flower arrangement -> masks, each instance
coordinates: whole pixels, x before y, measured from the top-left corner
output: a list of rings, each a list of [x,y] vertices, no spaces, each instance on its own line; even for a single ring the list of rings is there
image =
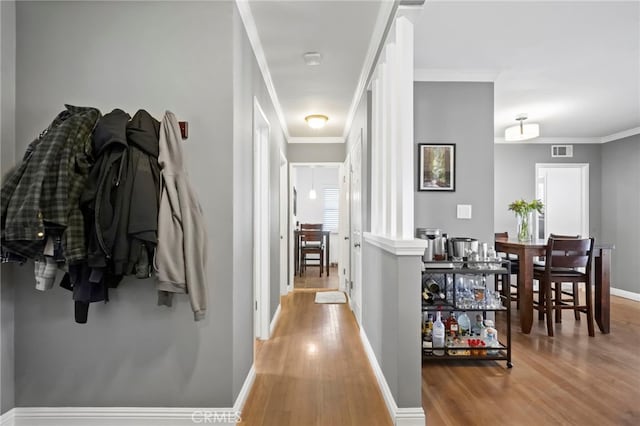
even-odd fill
[[[508,208],[510,211],[514,211],[518,220],[518,241],[528,241],[531,239],[530,226],[530,213],[536,211],[539,213],[543,213],[544,205],[541,200],[535,199],[530,202],[525,201],[524,199],[520,199],[509,204]]]

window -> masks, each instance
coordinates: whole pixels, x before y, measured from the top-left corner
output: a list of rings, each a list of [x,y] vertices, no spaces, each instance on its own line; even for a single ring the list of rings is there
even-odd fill
[[[339,189],[329,187],[324,189],[324,207],[323,218],[324,230],[332,232],[338,232],[339,214]]]

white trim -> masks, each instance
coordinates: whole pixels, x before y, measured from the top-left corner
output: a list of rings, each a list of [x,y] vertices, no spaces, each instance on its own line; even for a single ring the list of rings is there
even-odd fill
[[[393,422],[397,426],[425,426],[425,414],[422,407],[400,408],[397,405],[386,380],[369,341],[363,328],[360,328],[360,335],[364,348],[386,404],[388,410]]]
[[[521,141],[505,141],[504,137],[494,137],[494,144],[507,144],[511,145],[518,144],[558,144],[562,145],[581,144],[602,144],[601,138],[595,137],[542,137]]]
[[[237,7],[255,56],[268,92],[272,102],[281,127],[287,141],[290,136],[285,118],[269,69],[266,58],[252,13],[249,4],[248,0],[236,0]]]
[[[253,185],[254,191],[253,204],[253,219],[254,233],[253,262],[254,302],[257,308],[254,312],[254,329],[255,337],[259,339],[269,339],[269,304],[270,250],[269,246],[270,240],[270,194],[269,187],[270,165],[270,124],[256,97],[254,97],[253,108]],[[266,129],[266,138],[263,136]]]
[[[610,293],[611,295],[620,297],[636,301],[640,301],[640,293],[631,292],[626,290],[614,288],[610,288]]]
[[[445,69],[414,69],[414,81],[423,82],[495,82],[499,76],[500,72],[496,70],[467,70]]]
[[[376,65],[376,61],[380,47],[385,43],[385,34],[390,21],[394,19],[395,1],[383,1],[380,7],[369,45],[360,76],[348,113],[346,117],[343,135],[343,140],[347,140],[358,107],[361,99],[369,83],[370,78]]]
[[[365,241],[371,244],[397,256],[423,256],[427,244],[426,240],[420,239],[403,240],[395,239],[379,235],[375,235],[365,231],[363,234]]]
[[[640,134],[640,127],[636,127],[630,129],[614,133],[610,135],[604,136],[601,139],[601,143],[605,143],[617,140],[638,134]]]
[[[279,319],[279,318],[281,311],[281,304],[279,304],[275,312],[270,324],[270,335],[272,335]]]
[[[14,426],[15,424],[15,409],[11,409],[0,416],[0,426]]]
[[[239,393],[233,406],[233,411],[237,413],[241,413],[243,409],[247,399],[256,377],[255,364],[252,364],[247,376]],[[279,311],[279,306],[276,314],[277,315]]]
[[[345,143],[345,137],[288,137],[288,143]]]
[[[11,411],[13,415],[12,422],[4,426],[133,426],[155,426],[159,425],[176,426],[192,426],[197,423],[192,419],[196,418],[203,418],[205,413],[226,413],[232,421],[215,423],[221,425],[229,426],[237,424],[233,419],[236,413],[233,408],[178,408],[156,407],[26,407],[24,408],[15,408]]]

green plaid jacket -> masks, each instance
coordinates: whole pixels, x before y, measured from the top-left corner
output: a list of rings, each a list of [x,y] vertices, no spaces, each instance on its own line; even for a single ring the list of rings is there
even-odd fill
[[[66,110],[61,112],[39,138],[30,144],[22,162],[7,179],[1,188],[2,222],[2,245],[8,250],[33,259],[43,258],[44,241],[47,234],[63,233],[62,241],[65,259],[68,263],[83,260],[86,256],[85,231],[83,217],[79,207],[79,198],[84,188],[92,160],[91,151],[91,138],[93,129],[101,114],[94,108],[65,105]]]

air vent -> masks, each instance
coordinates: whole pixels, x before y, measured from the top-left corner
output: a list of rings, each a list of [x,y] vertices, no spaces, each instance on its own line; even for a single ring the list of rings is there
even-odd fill
[[[554,158],[569,158],[573,157],[573,146],[571,145],[552,145],[551,148],[551,156]]]

